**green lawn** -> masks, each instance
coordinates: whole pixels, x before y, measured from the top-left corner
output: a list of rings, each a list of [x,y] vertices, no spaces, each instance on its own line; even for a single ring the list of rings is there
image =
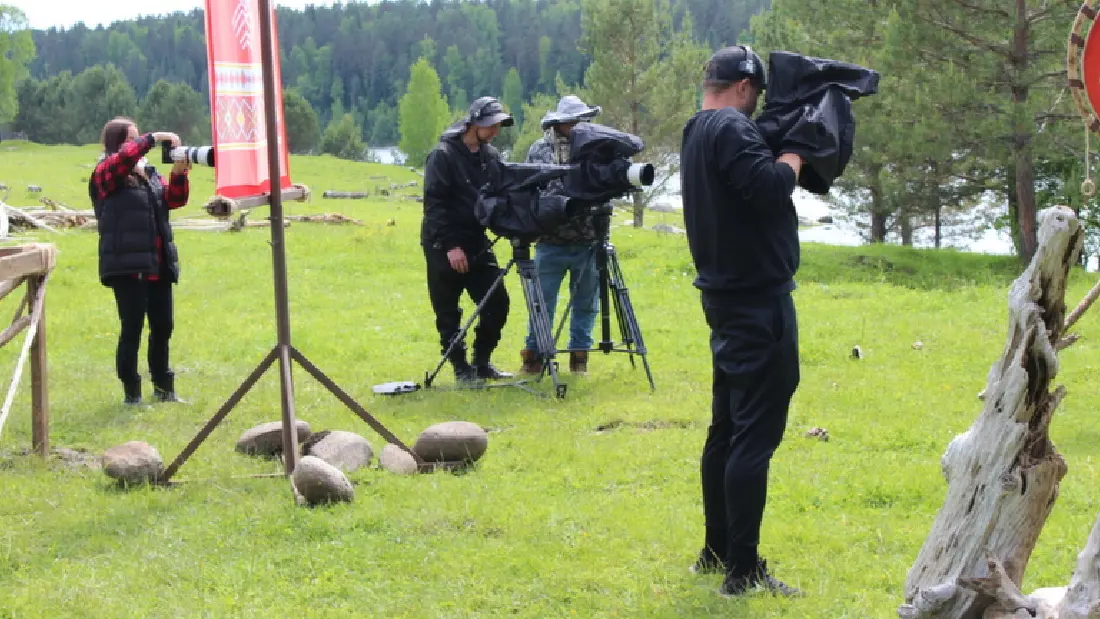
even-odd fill
[[[357,496],[352,504],[313,509],[298,508],[284,479],[241,479],[234,476],[281,471],[280,464],[234,453],[236,437],[255,424],[279,419],[278,373],[270,371],[180,471],[178,487],[117,491],[103,473],[19,454],[31,443],[28,375],[0,439],[0,617],[597,617],[884,618],[896,616],[905,577],[943,499],[939,459],[952,437],[967,428],[982,408],[976,397],[1005,342],[1008,285],[1020,270],[1014,259],[887,247],[853,249],[804,244],[798,303],[803,380],[793,403],[787,437],[774,460],[762,550],[779,576],[809,591],[805,600],[783,600],[762,596],[732,602],[715,595],[719,577],[688,574],[703,537],[698,461],[709,418],[709,346],[683,236],[616,226],[613,234],[656,375],[656,393],[624,355],[594,356],[587,379],[570,378],[566,400],[542,399],[511,388],[489,392],[422,392],[393,399],[372,395],[374,383],[420,379],[439,359],[418,241],[420,204],[397,196],[362,201],[322,200],[323,190],[367,191],[420,178],[403,168],[294,156],[292,178],[313,188],[312,203],[288,203],[287,214],[338,212],[363,220],[362,227],[293,223],[286,234],[294,344],[406,442],[440,420],[469,420],[491,429],[489,450],[475,471],[404,477],[376,469],[351,473]],[[112,365],[117,326],[112,296],[96,279],[95,232],[30,235],[60,248],[47,299],[53,446],[101,451],[127,440],[149,441],[170,462],[276,342],[268,229],[233,233],[179,231],[183,276],[176,290],[176,329],[172,352],[180,391],[192,404],[124,408]],[[1096,316],[1087,314],[1078,326],[1083,339],[1063,354],[1059,378],[1070,392],[1052,423],[1052,437],[1070,468],[1033,558],[1023,589],[1066,584],[1099,507],[1100,396],[1090,379],[1100,367]],[[87,209],[85,182],[96,148],[0,146],[0,180],[13,188],[6,202],[25,207],[38,201],[25,185],[40,184],[45,196]],[[383,441],[302,370],[295,370],[297,412],[314,428],[360,431],[380,453]],[[516,275],[507,278],[513,309],[495,362],[515,370],[527,322]],[[211,169],[196,169],[188,217],[198,216],[213,187]],[[21,338],[0,351],[0,385],[7,386]],[[1096,277],[1077,271],[1066,302],[1076,304]],[[676,422],[651,430],[628,423],[604,433],[595,428],[612,420]],[[830,442],[805,437],[808,428],[826,427]],[[651,214],[649,223],[678,221],[676,214]],[[0,305],[0,313],[16,311],[14,294]],[[848,352],[858,343],[866,356],[854,362]]]

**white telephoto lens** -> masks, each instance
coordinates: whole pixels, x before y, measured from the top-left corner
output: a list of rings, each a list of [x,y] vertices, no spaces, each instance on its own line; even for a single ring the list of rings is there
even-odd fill
[[[627,177],[631,185],[635,187],[648,186],[652,184],[654,177],[654,170],[652,164],[634,163],[628,168]]]

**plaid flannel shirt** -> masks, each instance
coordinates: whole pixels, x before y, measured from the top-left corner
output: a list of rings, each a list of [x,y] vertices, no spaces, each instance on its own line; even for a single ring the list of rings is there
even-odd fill
[[[124,143],[117,152],[106,156],[100,160],[93,172],[92,181],[97,200],[102,201],[118,189],[134,171],[144,156],[157,144],[151,133],[147,133],[135,139]],[[189,179],[186,172],[179,173],[173,171],[170,175],[169,182],[163,185],[163,199],[169,211],[180,208],[187,204],[189,197]],[[157,258],[164,260],[162,236],[158,234],[156,241]],[[160,278],[156,274],[145,277],[154,282]]]
[[[544,136],[532,144],[527,153],[526,163],[556,164],[569,163],[569,139],[559,135],[552,127],[547,129]],[[588,245],[598,240],[591,216],[574,217],[552,233],[539,238],[538,242],[553,245],[570,245],[575,244]],[[551,194],[560,193],[564,190],[564,185],[560,179],[549,180],[544,191]]]

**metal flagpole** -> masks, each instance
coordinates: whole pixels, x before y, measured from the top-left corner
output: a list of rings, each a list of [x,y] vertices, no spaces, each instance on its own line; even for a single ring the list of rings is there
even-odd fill
[[[274,57],[274,27],[272,16],[271,0],[258,0],[264,104],[270,189],[269,195],[272,251],[277,328],[277,344],[159,477],[161,484],[168,481],[275,361],[279,362],[280,376],[284,471],[289,476],[298,464],[298,444],[291,363],[296,362],[336,397],[385,439],[412,455],[420,470],[429,470],[433,468],[395,436],[299,351],[292,346],[289,313],[289,297],[287,279],[284,220],[283,216],[278,118]]]

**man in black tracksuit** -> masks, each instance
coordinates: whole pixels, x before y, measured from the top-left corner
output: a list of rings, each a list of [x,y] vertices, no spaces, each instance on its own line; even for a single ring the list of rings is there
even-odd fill
[[[495,97],[481,97],[471,105],[467,117],[448,128],[426,159],[424,179],[424,213],[420,240],[426,257],[428,290],[444,352],[461,329],[462,312],[458,302],[465,290],[475,303],[480,303],[501,271],[485,231],[475,215],[475,206],[480,188],[488,182],[491,174],[500,163],[499,153],[489,142],[498,135],[500,126],[511,126],[514,122]],[[507,378],[513,375],[494,368],[489,359],[499,342],[509,309],[509,298],[502,284],[496,288],[482,309],[473,348],[473,366],[468,362],[465,342],[457,342],[449,355],[458,381]]]
[[[762,60],[750,48],[735,46],[716,51],[705,67],[703,108],[686,123],[682,136],[681,163],[684,214],[689,248],[695,264],[704,314],[711,331],[712,367],[712,420],[700,462],[705,518],[705,545],[693,569],[698,572],[725,571],[721,594],[738,595],[759,586],[787,596],[802,593],[771,576],[757,549],[766,499],[769,462],[785,431],[789,403],[799,382],[797,327],[792,294],[799,257],[797,218],[792,197],[803,160],[795,154],[774,155],[750,118],[766,82]]]

